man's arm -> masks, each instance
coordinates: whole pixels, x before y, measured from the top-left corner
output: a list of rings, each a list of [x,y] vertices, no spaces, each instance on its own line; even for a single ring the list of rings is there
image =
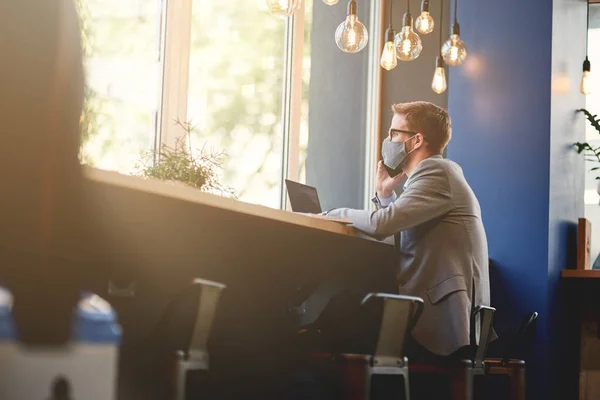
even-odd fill
[[[332,210],[326,215],[350,219],[356,228],[372,236],[382,238],[413,227],[438,217],[450,211],[454,206],[451,195],[450,187],[446,173],[441,167],[421,171],[415,176],[405,191],[389,206],[373,212],[365,210],[358,210],[345,208]]]

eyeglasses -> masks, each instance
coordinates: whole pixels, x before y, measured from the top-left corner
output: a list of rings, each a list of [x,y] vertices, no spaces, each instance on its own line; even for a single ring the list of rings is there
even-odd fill
[[[393,139],[395,136],[401,134],[399,133],[404,133],[412,135],[416,135],[417,133],[417,132],[405,130],[395,129],[390,129],[389,131],[389,135],[390,139]]]

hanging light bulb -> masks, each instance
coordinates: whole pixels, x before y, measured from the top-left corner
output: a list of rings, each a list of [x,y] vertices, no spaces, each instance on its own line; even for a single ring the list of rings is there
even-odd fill
[[[457,66],[463,63],[467,56],[467,48],[464,42],[460,39],[459,34],[459,26],[456,22],[453,26],[453,32],[449,39],[443,44],[442,49],[442,54],[444,61],[447,65],[453,66]]]
[[[323,2],[327,5],[331,6],[337,4],[338,2],[338,0],[323,0]]]
[[[446,91],[447,86],[444,63],[443,59],[440,54],[436,59],[436,67],[433,78],[432,83],[432,89],[435,93],[440,94]]]
[[[386,32],[386,39],[382,53],[380,61],[380,65],[385,69],[389,71],[393,69],[397,66],[397,62],[396,51],[394,40],[395,33],[392,24],[392,0],[389,0],[389,26]]]
[[[337,27],[335,34],[335,40],[337,45],[342,51],[350,53],[355,53],[363,49],[366,45],[368,41],[368,32],[365,26],[358,20],[357,13],[357,4],[356,0],[351,0],[348,4],[348,12],[346,20]]]
[[[422,49],[422,42],[418,34],[415,33],[412,28],[412,17],[409,10],[404,14],[402,31],[395,36],[396,56],[402,61],[410,61],[415,60],[419,56]]]
[[[442,55],[440,50],[440,53],[436,59],[436,66],[433,77],[431,86],[433,91],[438,94],[441,94],[445,92],[447,88],[447,84],[445,71],[445,67]],[[442,34],[443,16],[443,5],[440,0],[440,18],[439,41],[441,45],[443,38]]]
[[[291,16],[294,12],[298,10],[301,4],[301,0],[266,0],[269,11],[274,15],[281,17],[287,17]]]
[[[588,42],[589,20],[589,1],[587,4],[587,13],[586,36],[586,56],[585,60],[583,64],[583,70],[582,79],[580,85],[580,90],[585,96],[591,93],[592,80],[591,77],[591,64],[588,58]]]
[[[426,35],[434,31],[434,20],[430,14],[429,9],[429,0],[422,0],[421,7],[421,13],[415,22],[415,29],[421,34]]]
[[[467,56],[467,48],[464,42],[460,38],[460,26],[457,20],[457,4],[458,0],[455,0],[454,21],[452,28],[452,33],[450,37],[443,45],[441,51],[445,63],[450,66],[457,66],[463,63]]]
[[[394,31],[391,26],[386,30],[386,40],[381,57],[380,64],[383,68],[389,71],[390,70],[394,69],[397,65],[396,49],[394,41]]]
[[[591,64],[586,55],[586,58],[583,64],[583,73],[580,88],[581,93],[585,94],[586,95],[591,94],[592,79],[591,72]]]

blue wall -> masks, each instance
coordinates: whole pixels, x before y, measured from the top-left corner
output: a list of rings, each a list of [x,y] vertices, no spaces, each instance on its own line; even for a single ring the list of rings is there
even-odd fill
[[[453,120],[453,136],[447,156],[461,164],[469,181],[481,203],[492,262],[492,303],[497,309],[497,325],[500,335],[512,329],[527,311],[538,311],[540,315],[535,343],[529,366],[530,389],[535,398],[552,398],[558,394],[557,380],[547,381],[557,371],[555,354],[560,351],[550,345],[558,343],[560,319],[559,277],[561,269],[567,266],[567,248],[569,232],[579,216],[583,216],[583,165],[568,145],[583,137],[583,125],[574,123],[574,110],[584,104],[584,97],[578,94],[578,81],[584,56],[585,22],[585,1],[551,0],[463,0],[458,3],[462,37],[469,49],[468,59],[462,67],[449,68],[449,110]],[[556,36],[567,35],[553,40],[553,24]],[[553,367],[547,366],[552,359]]]

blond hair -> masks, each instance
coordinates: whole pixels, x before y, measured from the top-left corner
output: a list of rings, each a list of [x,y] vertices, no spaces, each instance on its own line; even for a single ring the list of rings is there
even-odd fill
[[[450,140],[452,135],[451,121],[447,111],[429,102],[421,101],[415,101],[417,102],[400,103],[392,105],[392,109],[395,114],[404,116],[408,129],[422,134],[432,151],[442,153]]]

